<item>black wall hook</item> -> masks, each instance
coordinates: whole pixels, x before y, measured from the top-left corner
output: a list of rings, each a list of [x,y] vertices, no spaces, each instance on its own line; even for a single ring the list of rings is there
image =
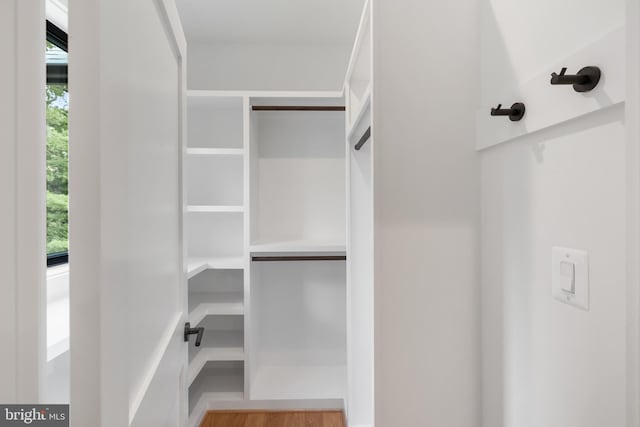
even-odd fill
[[[508,109],[502,109],[502,104],[500,104],[495,108],[491,108],[491,116],[508,116],[511,121],[520,121],[524,117],[526,109],[524,103],[515,103]]]
[[[566,75],[567,67],[562,68],[560,74],[554,73],[551,74],[551,85],[573,85],[574,90],[577,92],[587,92],[593,90],[599,82],[601,77],[601,71],[599,67],[593,66],[587,66],[578,71],[577,75]]]

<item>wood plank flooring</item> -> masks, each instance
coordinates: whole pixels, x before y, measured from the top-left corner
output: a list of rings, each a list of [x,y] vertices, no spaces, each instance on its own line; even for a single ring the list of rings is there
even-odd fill
[[[342,411],[209,411],[205,416],[200,427],[344,427],[344,416]]]

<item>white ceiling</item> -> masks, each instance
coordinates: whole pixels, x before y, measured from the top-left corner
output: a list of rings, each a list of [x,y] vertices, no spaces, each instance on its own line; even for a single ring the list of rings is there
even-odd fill
[[[266,43],[289,44],[351,44],[354,40],[365,0],[176,0],[188,41],[224,43]]]

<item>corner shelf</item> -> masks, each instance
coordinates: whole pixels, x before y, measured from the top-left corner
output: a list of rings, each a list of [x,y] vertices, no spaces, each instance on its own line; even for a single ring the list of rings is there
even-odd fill
[[[237,315],[241,316],[244,315],[244,306],[243,302],[203,302],[194,306],[189,313],[189,322],[194,326],[199,324],[206,316],[223,315]]]
[[[229,270],[237,270],[244,269],[244,260],[240,257],[235,258],[231,257],[227,258],[197,258],[188,260],[187,276],[189,279],[206,270],[212,269]]]
[[[243,348],[201,348],[189,362],[188,379],[188,384],[191,385],[208,362],[239,361],[245,361],[245,356]]]

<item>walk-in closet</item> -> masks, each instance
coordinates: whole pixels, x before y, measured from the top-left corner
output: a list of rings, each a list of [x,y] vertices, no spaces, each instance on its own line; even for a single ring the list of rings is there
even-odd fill
[[[343,91],[314,91],[214,90],[191,87],[187,93],[188,135],[184,171],[186,192],[185,223],[187,247],[190,327],[204,329],[200,346],[189,345],[189,379],[190,425],[197,426],[208,409],[350,409],[355,425],[368,425],[372,416],[372,327],[373,323],[371,149],[371,36],[368,7],[364,8],[360,17]]]

